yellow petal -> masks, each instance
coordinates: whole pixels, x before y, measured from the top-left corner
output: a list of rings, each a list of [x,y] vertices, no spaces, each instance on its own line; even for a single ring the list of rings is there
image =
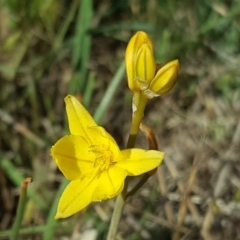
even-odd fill
[[[155,73],[156,65],[154,57],[152,48],[147,44],[145,43],[143,43],[141,47],[139,49],[137,54],[136,63],[136,78],[139,83],[140,81],[140,86],[141,90],[144,90],[149,87],[149,83],[154,77]]]
[[[123,169],[113,166],[108,169],[108,170],[101,172],[97,181],[97,186],[95,190],[94,191],[92,199],[94,201],[99,201],[112,198],[118,195],[123,189],[124,185],[124,181],[127,175],[127,172]]]
[[[136,62],[138,54],[139,49],[141,48],[142,44],[147,44],[150,50],[151,49],[152,51],[153,48],[152,43],[148,36],[145,32],[141,31],[138,31],[130,40],[127,47],[125,55],[126,70],[127,72],[128,82],[129,88],[133,91],[140,91],[140,85],[136,78]]]
[[[81,180],[79,180],[71,181],[67,186],[63,192],[61,197],[59,201],[57,212],[55,218],[55,219],[60,218],[65,218],[70,216],[80,211],[92,202],[92,195],[97,183],[94,178],[85,178]]]
[[[115,166],[126,170],[130,176],[136,176],[142,174],[151,170],[155,168],[162,162],[164,155],[164,153],[159,151],[151,150],[146,150],[134,148],[135,149],[130,149],[122,150],[121,152],[122,156],[122,160],[117,162]]]
[[[84,138],[86,138],[89,143],[93,141],[94,140],[89,137],[87,132],[87,128],[91,126],[97,126],[97,124],[89,113],[83,106],[74,96],[69,95],[65,97],[66,108],[68,117],[69,125],[70,130],[71,134],[84,136]]]
[[[89,146],[86,142],[82,137],[73,135],[69,135],[62,138],[51,148],[51,154],[59,168],[67,179],[71,180],[75,180],[80,178],[81,176],[90,174],[93,170],[93,162],[95,159],[95,155],[89,152]]]
[[[161,68],[158,71],[156,75],[153,80],[152,80],[150,85],[149,90],[145,91],[145,94],[149,95],[151,99],[151,93],[153,97],[154,96],[163,94],[171,90],[175,83],[178,75],[179,67],[179,61],[177,60],[173,60],[165,65]]]

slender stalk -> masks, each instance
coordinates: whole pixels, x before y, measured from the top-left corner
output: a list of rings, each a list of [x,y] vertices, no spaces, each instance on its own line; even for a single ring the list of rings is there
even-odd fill
[[[25,205],[26,205],[27,195],[27,189],[28,183],[32,182],[32,180],[31,178],[27,178],[22,182],[21,187],[20,198],[18,204],[16,217],[12,228],[10,240],[14,240],[18,239],[18,235],[20,228],[24,213]]]
[[[132,123],[130,133],[127,144],[127,148],[133,148],[135,144],[136,139],[139,129],[140,124],[144,115],[144,111],[148,100],[148,97],[142,92],[141,91],[140,96],[136,95],[134,96],[133,103],[133,108]],[[135,99],[135,96],[137,96],[137,99]]]
[[[148,100],[147,96],[144,93],[140,92],[142,93],[134,93],[133,104],[133,108],[132,123],[130,132],[127,144],[127,148],[133,148],[135,144],[136,139],[139,129],[140,124],[144,115],[144,111]],[[123,192],[119,195],[118,196],[115,203],[113,214],[111,220],[110,227],[108,233],[107,240],[114,240],[117,233],[119,222],[121,218],[123,209],[125,203],[126,197],[130,194],[127,194],[128,182],[128,178],[126,178]]]
[[[112,217],[108,233],[107,240],[115,240],[115,237],[117,233],[118,227],[122,213],[125,202],[125,200],[123,194],[119,194],[121,195],[118,195],[116,200]]]
[[[127,193],[126,198],[128,198],[130,196],[135,194],[143,185],[148,179],[150,176],[151,175],[145,174],[143,175],[142,175],[140,180],[139,181],[134,187],[134,188]]]

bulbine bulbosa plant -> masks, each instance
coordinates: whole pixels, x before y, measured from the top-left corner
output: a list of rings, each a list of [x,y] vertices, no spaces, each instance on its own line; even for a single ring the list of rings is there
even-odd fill
[[[73,95],[65,96],[66,110],[69,124],[70,134],[63,137],[51,148],[51,155],[64,176],[70,181],[61,196],[55,218],[66,218],[80,211],[92,202],[106,200],[117,196],[114,210],[108,235],[108,240],[115,238],[123,207],[127,197],[134,194],[155,171],[155,170],[161,163],[164,157],[164,153],[158,150],[157,144],[152,130],[141,124],[146,105],[149,99],[159,96],[171,90],[176,81],[179,69],[179,64],[178,60],[174,60],[161,67],[155,61],[152,43],[148,36],[145,32],[139,31],[129,41],[126,51],[125,59],[128,82],[128,86],[133,93],[131,128],[126,149],[121,150],[111,135],[102,127],[97,125],[93,118],[79,101]],[[134,148],[135,141],[140,127],[148,139],[149,143],[150,149],[144,149]],[[128,181],[129,177],[139,176],[142,175],[139,182],[130,192],[128,188]]]

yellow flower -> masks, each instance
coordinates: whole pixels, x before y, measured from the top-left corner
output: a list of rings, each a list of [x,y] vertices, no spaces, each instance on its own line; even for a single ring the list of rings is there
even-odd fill
[[[97,125],[91,116],[83,106],[78,101],[75,97],[68,95],[65,99],[70,131],[71,135],[64,136],[51,148],[51,154],[59,168],[65,176],[70,182],[65,189],[60,199],[57,212],[55,218],[64,218],[72,215],[81,210],[93,201],[99,201],[115,197],[123,191],[125,176],[134,176],[142,174],[156,168],[162,160],[165,153],[153,150],[146,150],[134,148],[132,149],[120,150],[114,139],[107,133],[105,129]]]

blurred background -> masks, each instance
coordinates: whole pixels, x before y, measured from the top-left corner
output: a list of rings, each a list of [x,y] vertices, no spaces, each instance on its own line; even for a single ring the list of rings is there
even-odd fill
[[[59,197],[66,182],[49,154],[50,147],[62,136],[69,133],[63,99],[68,94],[74,94],[87,108],[99,124],[105,127],[114,137],[122,149],[125,145],[130,127],[132,94],[128,87],[123,63],[126,46],[131,36],[138,30],[146,31],[154,42],[156,60],[162,65],[173,59],[179,59],[181,66],[177,83],[169,93],[149,101],[144,118],[142,122],[152,128],[158,140],[160,150],[165,151],[165,158],[162,165],[137,194],[129,199],[125,207],[117,240],[160,239],[164,240],[191,239],[219,240],[224,239],[240,239],[240,58],[240,0],[193,1],[149,0],[104,0],[100,1],[84,0],[30,0],[0,0],[0,239],[9,239],[11,228],[15,218],[21,183],[26,176],[34,178],[28,189],[28,199],[20,233],[18,239],[67,239],[98,240],[105,239],[114,205],[114,199],[92,204],[84,210],[68,219],[57,221],[53,219]],[[138,137],[137,147],[147,148],[147,142],[141,132]]]

